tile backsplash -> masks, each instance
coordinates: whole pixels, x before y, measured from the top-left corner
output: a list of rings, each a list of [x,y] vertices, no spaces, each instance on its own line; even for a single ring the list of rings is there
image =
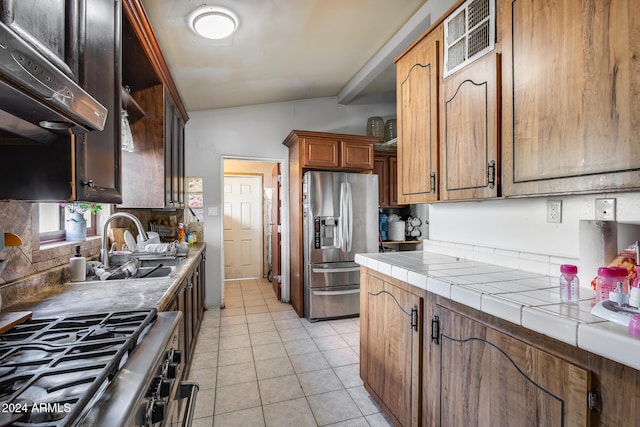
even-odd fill
[[[8,259],[8,264],[0,276],[0,285],[6,284],[28,276],[37,274],[68,263],[70,258],[75,252],[75,248],[78,244],[68,244],[64,242],[47,245],[46,249],[40,247],[38,228],[38,203],[15,201],[0,201],[0,227],[5,231],[17,234],[22,239],[23,245],[15,247],[8,247],[0,252],[0,259]],[[96,256],[100,250],[100,238],[91,238],[84,242],[80,243],[82,255],[89,257]]]
[[[509,250],[473,245],[433,240],[423,240],[423,250],[462,258],[521,270],[536,273],[554,276],[559,273],[560,264],[578,264],[578,258],[561,257],[550,255],[533,253],[521,251]]]
[[[8,259],[7,265],[0,275],[0,286],[21,280],[26,277],[39,274],[68,264],[70,259],[75,253],[75,246],[80,245],[82,255],[88,258],[98,257],[100,251],[101,241],[99,236],[90,237],[84,242],[69,243],[63,242],[50,243],[41,248],[38,231],[39,215],[38,203],[18,201],[0,201],[0,228],[7,232],[15,233],[22,239],[23,245],[16,247],[8,247],[0,253],[0,259]],[[182,221],[184,216],[184,210],[180,209],[171,211],[167,210],[137,209],[117,209],[121,211],[127,211],[139,218],[145,229],[149,231],[149,222],[176,217],[178,221]],[[133,224],[129,221],[119,219],[112,224],[116,226],[129,227],[133,233],[137,234]],[[98,218],[98,229],[101,233],[104,219]],[[108,210],[104,215],[108,215]]]

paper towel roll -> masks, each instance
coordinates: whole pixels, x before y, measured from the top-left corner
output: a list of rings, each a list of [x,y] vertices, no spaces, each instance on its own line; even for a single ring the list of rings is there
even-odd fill
[[[405,241],[405,221],[395,221],[388,223],[388,229],[387,231],[389,241]]]

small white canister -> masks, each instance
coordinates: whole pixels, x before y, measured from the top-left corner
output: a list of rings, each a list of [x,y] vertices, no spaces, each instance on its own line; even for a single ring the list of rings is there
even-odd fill
[[[387,232],[389,241],[405,241],[405,221],[400,220],[398,221],[389,222],[387,228],[388,226]]]

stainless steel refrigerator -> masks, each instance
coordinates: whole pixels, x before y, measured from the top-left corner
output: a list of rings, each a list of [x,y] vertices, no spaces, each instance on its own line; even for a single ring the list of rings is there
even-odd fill
[[[304,173],[303,182],[303,214],[304,282],[304,315],[311,320],[359,315],[359,292],[360,286],[359,265],[354,262],[355,254],[378,252],[378,176],[369,174],[312,171]]]

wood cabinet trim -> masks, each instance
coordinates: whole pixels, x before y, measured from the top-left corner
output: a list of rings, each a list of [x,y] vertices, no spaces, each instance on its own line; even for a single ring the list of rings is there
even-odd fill
[[[373,144],[379,141],[380,138],[357,135],[325,132],[298,130],[292,130],[282,143],[286,146],[289,147],[297,143],[297,138],[313,138],[333,140],[356,140],[365,143]]]

